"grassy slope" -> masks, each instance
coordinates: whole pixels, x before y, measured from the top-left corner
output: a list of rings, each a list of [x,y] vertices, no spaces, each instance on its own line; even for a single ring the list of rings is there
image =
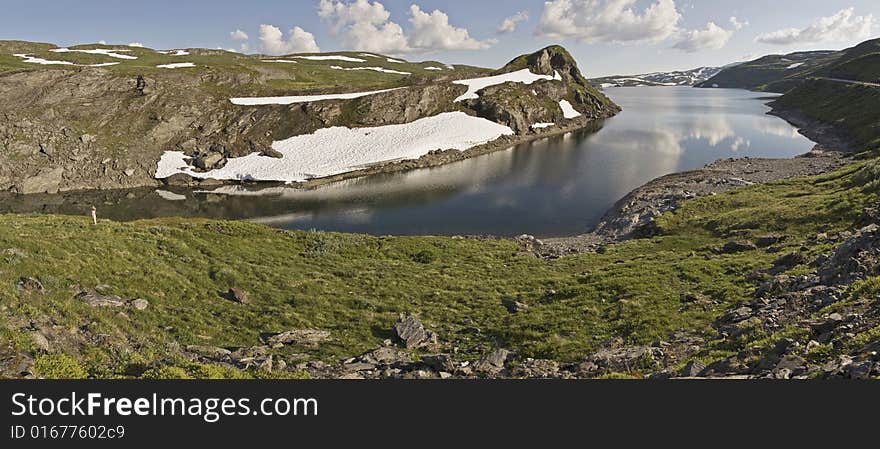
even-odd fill
[[[218,92],[218,94],[258,95],[287,94],[293,90],[303,92],[348,91],[354,88],[384,88],[401,86],[433,79],[457,79],[478,76],[489,72],[489,70],[470,66],[455,66],[455,70],[448,70],[445,65],[434,61],[393,63],[385,56],[368,57],[356,52],[324,53],[362,59],[363,63],[334,60],[326,61],[314,61],[294,58],[294,54],[278,57],[258,55],[245,55],[221,50],[191,49],[189,55],[177,56],[162,54],[152,49],[117,45],[101,45],[93,44],[72,46],[71,49],[92,49],[96,48],[129,50],[121,54],[136,56],[137,60],[126,60],[103,55],[80,53],[57,53],[49,51],[54,45],[14,41],[0,41],[0,74],[27,70],[82,70],[82,66],[44,65],[24,63],[22,59],[12,55],[22,53],[54,61],[67,61],[82,65],[116,62],[120,64],[103,68],[113,74],[126,77],[141,75],[147,76],[176,71],[197,75],[223,74],[247,76],[256,81],[235,88],[235,92]],[[379,67],[392,70],[413,73],[409,76],[364,70],[358,71],[334,70],[332,65],[346,68],[363,67]],[[197,68],[166,69],[156,67],[162,64],[189,62],[196,64]],[[297,64],[263,62],[278,59],[296,60]],[[428,67],[441,67],[441,71],[427,70]]]
[[[796,109],[821,122],[832,125],[847,132],[856,144],[867,149],[875,149],[880,147],[880,122],[877,118],[877,108],[880,103],[880,88],[819,80],[812,80],[776,100],[772,105],[784,109]]]
[[[20,349],[31,349],[26,330],[19,323],[51,321],[69,329],[86,328],[93,334],[108,335],[108,343],[39,358],[37,366],[45,376],[122,376],[130,365],[150,363],[187,368],[189,375],[204,377],[229,376],[232,372],[192,365],[179,358],[178,343],[233,347],[257,345],[260,333],[302,328],[330,329],[335,340],[316,349],[290,347],[279,354],[306,353],[312,358],[331,359],[355,355],[381,345],[399,312],[413,311],[451,347],[457,347],[461,358],[474,358],[497,345],[516,349],[521,355],[576,362],[611,336],[621,336],[631,343],[644,343],[667,337],[671,332],[710,333],[710,323],[730,305],[747,300],[755,287],[743,278],[758,268],[767,268],[779,254],[755,251],[734,255],[718,255],[712,250],[727,241],[771,232],[791,235],[783,251],[796,251],[815,233],[847,229],[864,206],[877,198],[852,183],[859,164],[832,174],[749,188],[688,202],[678,212],[659,219],[663,236],[611,246],[601,254],[583,254],[548,263],[520,254],[512,242],[482,242],[430,237],[384,237],[280,231],[249,223],[177,219],[91,225],[86,218],[50,216],[0,216],[0,249],[16,248],[21,254],[0,255],[0,310],[7,328],[0,333]],[[93,287],[105,284],[108,291],[129,298],[147,298],[152,306],[123,319],[113,311],[92,309],[74,300],[75,286]],[[48,289],[47,296],[18,294],[15,285],[24,276],[39,277]],[[682,308],[682,296],[687,292],[705,294],[720,302],[705,310]],[[234,286],[250,292],[252,303],[242,306],[222,299],[218,293]],[[533,306],[525,313],[510,315],[500,306],[501,297],[515,297]],[[703,357],[708,361],[737,350],[730,346],[708,349]],[[805,249],[813,256],[830,249],[824,245]],[[171,377],[185,373],[174,367]]]

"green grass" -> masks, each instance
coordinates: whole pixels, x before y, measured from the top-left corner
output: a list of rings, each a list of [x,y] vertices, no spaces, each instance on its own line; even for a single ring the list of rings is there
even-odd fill
[[[713,250],[727,241],[773,232],[789,235],[784,251],[796,251],[815,233],[846,229],[875,195],[854,183],[865,163],[825,175],[753,187],[686,202],[678,212],[660,217],[662,236],[610,246],[601,254],[584,254],[547,262],[521,254],[510,241],[474,241],[435,237],[380,237],[314,232],[286,232],[251,223],[182,219],[166,219],[127,223],[103,222],[93,227],[85,217],[0,215],[0,248],[18,248],[25,256],[0,256],[0,303],[8,327],[2,334],[26,350],[29,342],[12,323],[51,321],[72,330],[86,326],[92,335],[105,335],[105,344],[66,351],[80,369],[94,377],[126,377],[131,365],[149,366],[148,377],[232,377],[231,372],[195,365],[180,357],[180,345],[194,344],[236,347],[258,345],[260,333],[306,328],[330,330],[333,340],[319,347],[278,349],[280,356],[303,352],[313,359],[331,360],[353,356],[380,346],[400,312],[414,312],[438,335],[448,351],[458,347],[458,358],[474,359],[497,345],[511,348],[523,356],[576,362],[614,335],[636,345],[666,338],[675,330],[708,337],[712,321],[731,305],[748,300],[755,286],[744,280],[747,273],[770,266],[778,254],[757,251],[721,256]],[[128,311],[124,320],[113,310],[95,310],[73,299],[77,286],[93,287],[101,285],[124,298],[146,298],[151,304],[146,311]],[[51,378],[82,375],[66,358],[54,354],[40,364],[40,371]],[[21,277],[38,277],[49,291],[45,296],[17,293],[15,285]],[[719,302],[704,309],[683,307],[682,295],[699,292]],[[249,292],[251,303],[242,306],[223,299],[221,294],[233,286]],[[529,311],[510,316],[499,301],[509,296],[531,305]],[[714,348],[705,358],[720,357],[728,348]],[[817,254],[828,247],[813,247],[809,251]]]
[[[880,110],[877,106],[880,102],[880,88],[819,80],[812,80],[776,100],[773,105],[782,108],[800,110],[812,118],[834,126],[847,132],[856,145],[868,149],[880,148]]]
[[[53,45],[13,41],[0,41],[0,74],[28,70],[84,70],[79,66],[26,64],[12,54],[24,53],[49,60],[66,61],[81,65],[88,65],[114,62],[119,64],[102,68],[121,77],[148,76],[197,76],[228,81],[219,83],[209,82],[207,86],[224,86],[217,93],[224,96],[235,95],[265,95],[288,94],[292,91],[307,93],[318,93],[373,88],[390,88],[439,80],[459,79],[483,75],[491,70],[468,66],[456,66],[454,70],[448,70],[445,65],[435,61],[394,63],[386,56],[368,57],[356,52],[324,53],[366,60],[362,63],[335,60],[316,61],[294,58],[298,55],[279,56],[247,55],[221,50],[191,49],[189,55],[177,56],[162,54],[152,49],[119,45],[104,45],[92,44],[72,46],[71,49],[86,49],[103,48],[129,50],[121,54],[136,56],[136,61],[76,52],[60,53],[51,52]],[[378,67],[413,74],[409,76],[367,70],[353,71],[332,69],[332,65],[345,68]],[[165,69],[156,66],[181,62],[193,62],[196,68]],[[272,63],[265,60],[291,59],[298,63]],[[428,67],[442,67],[441,71],[427,70]]]

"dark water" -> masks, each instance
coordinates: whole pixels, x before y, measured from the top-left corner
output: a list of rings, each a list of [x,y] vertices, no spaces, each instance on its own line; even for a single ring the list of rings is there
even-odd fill
[[[762,95],[740,90],[676,88],[614,88],[606,91],[625,111],[594,129],[568,134],[436,168],[345,181],[309,191],[281,187],[252,191],[230,186],[214,192],[142,190],[7,198],[0,200],[2,211],[82,214],[93,203],[98,204],[101,217],[122,220],[169,216],[180,216],[251,220],[289,229],[314,229],[377,234],[471,234],[560,236],[586,232],[619,198],[651,179],[674,172],[700,167],[723,157],[790,157],[807,152],[813,144],[782,119],[765,115],[768,110]]]

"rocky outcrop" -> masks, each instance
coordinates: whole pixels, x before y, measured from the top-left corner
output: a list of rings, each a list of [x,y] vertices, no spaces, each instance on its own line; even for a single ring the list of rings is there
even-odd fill
[[[466,101],[466,105],[480,116],[508,126],[518,134],[526,134],[533,131],[530,127],[536,123],[552,123],[561,124],[569,121],[564,115],[558,103],[563,100],[569,101],[582,116],[577,120],[586,121],[610,117],[618,113],[621,109],[601,93],[593,88],[583,76],[575,61],[567,51],[558,46],[551,46],[532,54],[518,58],[506,65],[499,74],[528,68],[532,73],[553,76],[560,76],[562,81],[541,81],[525,86],[514,82],[490,87],[481,91],[479,98]]]
[[[204,172],[223,167],[229,159],[257,153],[276,158],[282,155],[271,148],[272,142],[334,126],[363,127],[408,123],[420,118],[460,110],[511,126],[519,136],[502,139],[477,151],[425,156],[425,160],[389,164],[357,175],[433,166],[507,147],[534,137],[529,126],[539,121],[560,123],[559,131],[583,126],[587,121],[616,114],[619,108],[587,84],[571,56],[560,47],[551,47],[521,58],[500,71],[505,72],[527,67],[536,73],[562,76],[562,81],[549,81],[526,85],[513,83],[486,89],[480,99],[462,104],[453,101],[466,90],[447,77],[425,79],[412,76],[405,87],[358,99],[250,107],[232,105],[228,98],[238,93],[245,97],[264,80],[261,73],[229,72],[220,69],[204,72],[169,71],[129,77],[110,70],[83,67],[77,70],[35,70],[0,75],[0,163],[0,190],[26,194],[155,186],[160,183],[153,178],[162,153],[172,150],[185,152],[194,170]],[[564,98],[584,115],[576,120],[565,120],[557,103]],[[192,179],[168,180],[175,185],[192,185]]]

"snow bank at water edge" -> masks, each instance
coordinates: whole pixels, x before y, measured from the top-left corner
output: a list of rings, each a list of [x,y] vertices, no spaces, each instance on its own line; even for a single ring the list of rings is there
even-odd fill
[[[453,81],[454,84],[464,85],[468,86],[468,91],[463,95],[453,101],[458,102],[469,99],[475,99],[479,98],[476,92],[491,86],[503,84],[509,82],[514,82],[526,84],[531,84],[537,81],[546,80],[561,80],[561,76],[557,72],[555,76],[541,75],[534,74],[528,69],[524,69],[519,71],[493,76],[480,78]]]
[[[564,116],[564,118],[569,119],[574,119],[580,117],[582,114],[577,111],[571,104],[571,103],[566,100],[561,100],[559,104]]]
[[[304,103],[329,100],[348,100],[382,93],[392,91],[398,89],[388,89],[384,90],[356,93],[297,96],[263,97],[257,97],[233,98],[229,100],[234,104],[245,106],[274,105],[286,105],[298,103]]]
[[[312,134],[297,136],[273,143],[272,147],[284,156],[279,159],[261,156],[257,152],[244,157],[229,159],[225,167],[204,173],[196,173],[186,163],[184,152],[166,151],[159,162],[155,177],[160,180],[179,173],[202,179],[298,182],[354,171],[378,163],[418,158],[434,150],[464,150],[490,142],[502,136],[515,134],[509,127],[460,112],[450,112],[422,119],[406,124],[354,129],[343,127],[323,128]]]
[[[413,73],[409,72],[397,71],[383,68],[381,67],[367,67],[349,68],[345,68],[338,66],[331,66],[331,69],[337,70],[354,71],[362,71],[364,70],[373,71],[390,74],[410,75]]]
[[[174,69],[181,68],[190,68],[195,67],[195,64],[190,62],[185,62],[183,63],[175,63],[159,65],[155,66],[158,68]]]
[[[361,63],[366,62],[366,60],[357,58],[353,58],[345,56],[339,55],[328,55],[326,56],[295,56],[295,58],[316,61],[329,61],[336,60],[350,62],[354,62]]]
[[[565,119],[574,119],[580,117],[582,114],[577,111],[569,101],[565,100],[561,100],[559,103],[560,108],[562,109],[563,115]]]
[[[532,129],[542,129],[552,127],[557,125],[554,123],[536,123],[532,125],[531,126]]]
[[[14,56],[24,59],[23,63],[31,63],[45,65],[75,65],[74,63],[67,61],[58,61],[48,60],[41,58],[36,57],[25,54],[14,54]]]
[[[139,58],[135,56],[120,54],[124,52],[129,52],[132,50],[95,49],[79,49],[58,48],[48,50],[55,53],[65,53],[74,52],[103,55],[119,59],[134,60]]]

